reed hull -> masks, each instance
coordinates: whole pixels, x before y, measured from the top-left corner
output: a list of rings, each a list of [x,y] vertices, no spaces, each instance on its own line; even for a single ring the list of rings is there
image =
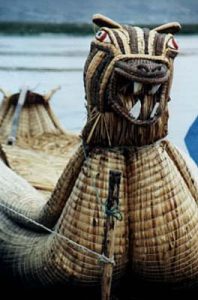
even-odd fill
[[[158,144],[138,149],[127,148],[120,150],[114,150],[102,148],[93,149],[83,163],[79,173],[68,198],[65,199],[65,205],[53,230],[81,245],[102,255],[104,247],[105,216],[105,204],[108,194],[108,178],[110,169],[122,172],[120,187],[120,210],[123,217],[121,221],[117,221],[115,232],[115,255],[114,280],[123,276],[128,266],[133,273],[146,280],[157,282],[175,283],[184,282],[198,282],[198,238],[196,234],[198,223],[198,192],[197,184],[181,155],[169,142],[163,141]],[[16,277],[20,277],[22,281],[27,281],[34,284],[51,285],[55,283],[73,282],[83,285],[100,285],[103,267],[93,255],[80,250],[53,233],[40,232],[27,224],[23,224],[23,219],[16,221],[10,212],[1,209],[0,236],[1,241],[0,246],[1,259]],[[35,215],[42,208],[38,199],[34,202]],[[14,173],[10,175],[10,170],[3,166],[8,175],[7,182],[12,177],[17,186]],[[4,192],[0,191],[0,198],[6,197],[5,184],[4,185]],[[12,187],[7,188],[7,196],[13,194]],[[20,196],[25,207],[24,189]],[[17,201],[11,204],[17,209]],[[5,171],[3,180],[6,181]]]

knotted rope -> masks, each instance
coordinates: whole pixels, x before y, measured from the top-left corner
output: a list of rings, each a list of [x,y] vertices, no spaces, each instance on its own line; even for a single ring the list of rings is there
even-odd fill
[[[54,230],[53,230],[38,222],[11,208],[0,202],[0,207],[1,207],[15,214],[16,214],[25,220],[26,220],[44,230],[50,233],[55,235],[61,239],[62,239],[67,243],[82,251],[82,252],[90,254],[96,257],[97,258],[99,263],[112,264],[114,265],[115,263],[114,258],[109,258],[104,255],[105,254],[100,254],[86,247],[79,244],[65,236],[61,234]]]

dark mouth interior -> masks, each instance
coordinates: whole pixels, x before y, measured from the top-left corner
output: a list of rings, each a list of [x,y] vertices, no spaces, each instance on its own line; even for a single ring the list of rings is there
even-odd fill
[[[127,118],[137,122],[147,122],[145,123],[151,122],[158,118],[161,114],[164,107],[164,91],[166,86],[166,82],[158,83],[149,83],[141,82],[141,77],[138,81],[127,78],[119,74],[115,74],[113,79],[114,93],[113,98],[116,99],[116,109],[120,108],[120,112],[122,111]]]
[[[127,80],[119,75],[117,82],[118,86],[117,93],[119,100],[120,104],[125,105],[128,112],[131,117],[135,119],[144,120],[152,119],[157,112],[159,106],[160,96],[162,88],[162,84],[148,84],[135,81]]]

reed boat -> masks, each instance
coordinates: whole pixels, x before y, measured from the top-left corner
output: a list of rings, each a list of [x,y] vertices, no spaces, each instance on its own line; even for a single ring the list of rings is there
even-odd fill
[[[66,166],[48,200],[44,199],[33,186],[15,172],[6,166],[2,159],[0,163],[0,252],[1,262],[11,275],[27,286],[50,286],[56,283],[74,283],[79,286],[97,286],[101,284],[101,279],[114,282],[126,274],[129,280],[133,286],[133,280],[128,273],[128,269],[134,275],[146,282],[165,283],[180,286],[198,283],[198,193],[197,168],[190,167],[188,161],[174,145],[166,138],[168,131],[168,105],[173,74],[173,62],[180,49],[173,35],[180,30],[180,24],[176,22],[164,24],[150,30],[137,27],[123,25],[97,13],[93,18],[93,23],[100,28],[91,44],[90,52],[84,66],[84,80],[87,105],[87,122],[82,130],[82,142]]]
[[[0,109],[0,130],[1,154],[4,158],[4,160],[8,166],[23,177],[47,197],[51,194],[61,174],[66,163],[75,151],[75,147],[80,143],[80,138],[74,133],[66,131],[62,126],[53,111],[50,105],[50,100],[59,87],[53,89],[43,95],[33,92],[24,85],[19,93],[11,94],[10,92],[0,89],[4,96]],[[45,172],[42,171],[45,165]]]

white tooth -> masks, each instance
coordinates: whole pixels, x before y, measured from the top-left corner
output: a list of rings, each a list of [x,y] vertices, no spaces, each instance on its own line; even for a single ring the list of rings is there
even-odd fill
[[[134,94],[138,94],[142,89],[143,84],[138,82],[134,82]]]
[[[153,118],[155,115],[159,106],[159,103],[156,103],[150,115],[150,118]]]
[[[157,92],[161,85],[162,84],[156,84],[158,85],[154,85],[149,92],[149,94],[153,95]]]
[[[129,113],[130,113],[131,116],[137,119],[140,113],[141,107],[141,103],[139,99],[134,106],[132,108]]]

